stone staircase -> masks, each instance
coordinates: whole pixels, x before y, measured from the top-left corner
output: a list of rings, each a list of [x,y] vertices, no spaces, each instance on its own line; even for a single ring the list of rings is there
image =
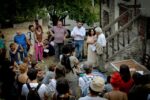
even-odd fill
[[[131,51],[131,47],[132,48],[135,46],[137,46],[137,44],[136,44],[138,40],[138,34],[137,25],[136,27],[137,20],[140,16],[140,13],[137,13],[135,16],[133,10],[129,9],[117,18],[115,20],[104,27],[103,30],[107,38],[107,44],[105,49],[104,50],[104,54],[105,52],[104,56],[107,63],[107,61],[115,60],[116,55],[117,56],[121,58],[121,56],[127,56],[128,55],[124,52],[127,52],[129,56],[131,52],[133,55],[134,53],[134,51]],[[114,28],[116,24],[118,24],[120,20],[126,13],[131,14],[129,18],[128,22],[127,22],[122,26],[118,28],[118,30],[113,32],[112,29],[113,28]],[[123,59],[120,59],[118,60],[122,60]],[[122,58],[124,59],[126,57]],[[138,51],[137,49],[136,51]],[[134,43],[134,46],[133,45]],[[123,54],[125,55],[122,55]]]

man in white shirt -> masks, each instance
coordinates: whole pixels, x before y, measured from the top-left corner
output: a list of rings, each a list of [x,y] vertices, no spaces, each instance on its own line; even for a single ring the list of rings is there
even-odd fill
[[[82,60],[82,53],[84,42],[84,38],[86,34],[86,31],[84,27],[83,28],[83,23],[79,21],[77,22],[77,26],[74,27],[71,33],[71,35],[74,39],[75,46],[76,56],[79,60]]]
[[[101,46],[102,46],[103,49],[106,45],[106,39],[104,34],[103,33],[101,28],[100,27],[96,27],[95,30],[96,34],[98,38],[97,39],[97,43]],[[105,68],[104,63],[104,59],[103,54],[99,55],[97,53],[97,62],[96,60],[97,64],[96,64],[99,70],[104,70],[104,66]]]

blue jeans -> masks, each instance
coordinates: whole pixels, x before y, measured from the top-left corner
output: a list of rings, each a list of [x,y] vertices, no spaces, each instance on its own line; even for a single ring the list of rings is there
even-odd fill
[[[80,60],[82,60],[82,53],[84,42],[84,40],[74,40],[75,46],[76,57]]]
[[[20,57],[21,61],[23,61],[25,56],[26,58],[27,56],[27,46],[24,46],[23,48],[23,52],[18,52],[20,53]]]

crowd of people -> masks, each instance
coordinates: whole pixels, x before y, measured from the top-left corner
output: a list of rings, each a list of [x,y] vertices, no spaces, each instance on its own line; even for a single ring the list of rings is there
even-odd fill
[[[128,65],[122,64],[119,71],[112,72],[109,76],[103,73],[101,69],[105,69],[105,64],[103,56],[104,56],[103,51],[106,45],[106,39],[104,34],[101,28],[97,27],[89,29],[86,40],[85,39],[86,35],[86,31],[81,21],[77,21],[77,26],[75,26],[71,32],[71,36],[73,39],[73,43],[65,43],[66,37],[68,36],[68,32],[61,21],[57,21],[57,26],[52,27],[48,32],[48,36],[46,39],[44,36],[44,32],[41,25],[38,22],[36,19],[34,25],[29,25],[29,31],[25,34],[19,31],[17,31],[14,37],[14,42],[9,44],[10,49],[6,48],[4,38],[5,40],[4,34],[0,33],[0,79],[1,83],[0,85],[1,89],[0,93],[0,97],[6,100],[69,100],[150,100],[150,96],[149,75],[143,75],[137,72],[131,73]],[[48,65],[48,70],[43,70],[43,66],[39,67],[37,63],[45,63],[43,58],[48,56],[55,56],[56,63]],[[82,53],[84,42],[88,45],[87,57],[87,61],[81,63],[82,59]],[[9,50],[10,59],[6,59],[6,50]]]

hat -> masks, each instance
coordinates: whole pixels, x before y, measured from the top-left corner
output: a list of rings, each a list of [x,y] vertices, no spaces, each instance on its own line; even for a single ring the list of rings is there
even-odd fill
[[[102,33],[102,29],[100,27],[96,27],[95,29],[95,33],[96,32]]]
[[[104,88],[104,83],[105,83],[103,78],[99,76],[98,76],[94,77],[94,78],[91,83],[90,86],[91,89],[96,92],[102,92]]]
[[[122,79],[121,78],[120,74],[118,72],[114,72],[111,76],[110,83],[111,83],[113,87],[119,87]]]

